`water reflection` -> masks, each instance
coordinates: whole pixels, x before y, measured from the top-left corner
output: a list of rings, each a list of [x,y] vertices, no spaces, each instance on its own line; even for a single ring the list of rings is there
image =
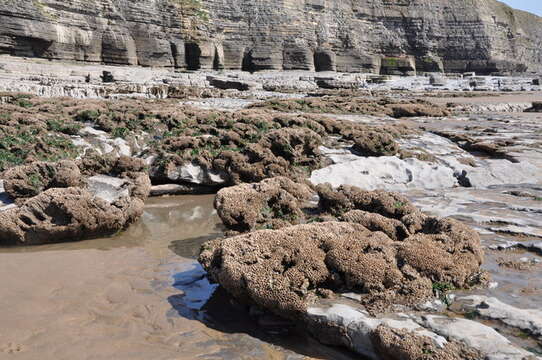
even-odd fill
[[[179,290],[179,294],[172,295],[168,299],[173,311],[167,314],[171,316],[177,316],[200,321],[209,327],[237,338],[238,334],[245,334],[256,340],[268,343],[296,354],[300,354],[300,358],[307,356],[312,358],[342,360],[359,359],[359,356],[341,348],[330,347],[320,344],[306,333],[305,329],[299,328],[293,323],[268,313],[262,313],[256,312],[247,305],[239,303],[226,292],[222,287],[209,283],[205,270],[195,261],[182,267],[172,274],[173,286]],[[288,358],[298,358],[289,356]]]
[[[181,290],[181,294],[171,296],[167,299],[180,316],[191,319],[196,319],[202,321],[206,321],[206,315],[203,308],[211,297],[218,286],[209,282],[203,269],[197,262],[189,265],[187,270],[176,273],[172,275],[174,288]]]

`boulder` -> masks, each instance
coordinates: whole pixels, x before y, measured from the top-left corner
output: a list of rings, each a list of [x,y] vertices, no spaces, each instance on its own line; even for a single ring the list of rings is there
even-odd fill
[[[49,162],[35,162],[31,164],[11,168],[5,171],[2,176],[5,190],[12,198],[27,198],[35,196],[45,190],[54,187],[62,187],[81,186],[83,179],[79,169],[75,162],[66,160],[55,163]]]
[[[474,231],[453,220],[428,220],[421,232],[410,236],[402,241],[394,241],[382,232],[370,230],[359,224],[343,222],[326,222],[292,226],[274,230],[261,230],[229,238],[210,241],[203,246],[199,261],[208,272],[210,279],[220,284],[237,299],[258,305],[281,316],[295,319],[303,316],[307,309],[321,296],[331,296],[335,292],[357,292],[362,294],[360,302],[373,312],[385,309],[394,304],[412,305],[424,302],[433,297],[433,282],[448,283],[458,287],[466,287],[479,272],[482,259],[482,252],[479,238]]]
[[[430,81],[430,85],[437,87],[441,87],[446,86],[447,82],[446,78],[442,77],[443,76],[431,75],[429,81]]]
[[[487,82],[485,78],[481,77],[476,77],[474,76],[469,79],[469,86],[472,88],[479,88],[483,87],[487,85]]]
[[[114,204],[110,204],[85,189],[71,187],[67,188],[55,188],[47,190],[25,202],[19,207],[0,212],[0,245],[31,245],[55,242],[71,241],[114,234],[135,221],[143,212],[143,200],[122,198]]]
[[[264,228],[280,228],[297,222],[304,216],[301,210],[304,201],[308,200],[316,194],[306,185],[296,183],[286,177],[276,177],[253,184],[241,184],[237,186],[222,189],[217,193],[214,204],[218,214],[224,224],[228,229],[243,232]]]
[[[255,82],[245,80],[223,77],[218,77],[210,76],[206,78],[209,81],[210,85],[215,87],[219,89],[233,89],[241,91],[245,91],[258,89],[262,89],[262,84]]]
[[[531,107],[525,110],[525,112],[542,112],[542,101],[537,101],[539,102],[533,102]]]
[[[362,156],[394,156],[400,148],[394,139],[393,135],[383,129],[379,131],[375,130],[360,131],[354,135],[354,143],[352,150],[356,153]]]
[[[8,201],[8,206],[2,206],[0,214],[0,245],[31,245],[55,242],[71,241],[114,234],[137,220],[143,211],[144,201],[149,194],[151,185],[148,175],[140,171],[140,163],[126,158],[111,159],[104,157],[94,162],[93,158],[82,158],[77,165],[70,161],[62,161],[55,163],[38,162],[9,169],[4,173],[5,179],[1,182],[9,185],[9,197],[1,196]],[[9,205],[13,200],[18,206]]]
[[[360,82],[354,81],[348,81],[331,78],[316,78],[315,81],[319,88],[328,89],[356,89],[360,87]]]

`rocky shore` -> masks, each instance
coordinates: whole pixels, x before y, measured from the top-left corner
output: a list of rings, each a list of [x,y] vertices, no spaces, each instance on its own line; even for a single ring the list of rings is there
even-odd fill
[[[201,247],[198,260],[205,271],[192,281],[212,281],[259,324],[270,318],[283,330],[299,326],[323,344],[342,346],[360,356],[377,359],[537,359],[542,352],[542,314],[538,300],[542,287],[542,221],[542,131],[539,98],[542,94],[536,78],[432,74],[404,77],[312,72],[181,72],[143,68],[66,65],[1,57],[0,92],[0,246],[9,247],[108,237],[113,244],[122,232],[141,223],[149,196],[216,194],[213,206],[224,227]]]

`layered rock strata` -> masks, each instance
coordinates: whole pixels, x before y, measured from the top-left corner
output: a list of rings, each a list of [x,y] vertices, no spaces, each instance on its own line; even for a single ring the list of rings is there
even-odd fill
[[[120,0],[73,1],[47,0],[0,0],[0,52],[20,56],[114,64],[172,67],[194,69],[305,70],[356,72],[380,72],[384,74],[412,74],[418,71],[475,71],[481,73],[535,71],[541,69],[542,20],[537,16],[513,9],[495,0],[470,1],[466,0],[441,1],[425,0],[361,0],[353,3],[335,0],[278,1],[168,0],[128,2]]]

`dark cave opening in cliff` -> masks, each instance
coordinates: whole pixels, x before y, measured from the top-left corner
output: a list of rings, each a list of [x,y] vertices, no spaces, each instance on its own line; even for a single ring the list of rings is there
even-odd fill
[[[198,44],[194,43],[186,43],[185,46],[185,58],[188,71],[189,70],[199,70],[201,65],[200,63],[201,51],[201,50]]]
[[[250,52],[246,52],[243,56],[242,63],[242,71],[250,72],[251,73],[255,72],[256,68],[255,68],[252,55],[252,51],[248,51]]]
[[[314,62],[315,70],[316,72],[327,71],[332,71],[334,70],[334,66],[333,59],[330,53],[322,51],[319,51],[314,53]]]

